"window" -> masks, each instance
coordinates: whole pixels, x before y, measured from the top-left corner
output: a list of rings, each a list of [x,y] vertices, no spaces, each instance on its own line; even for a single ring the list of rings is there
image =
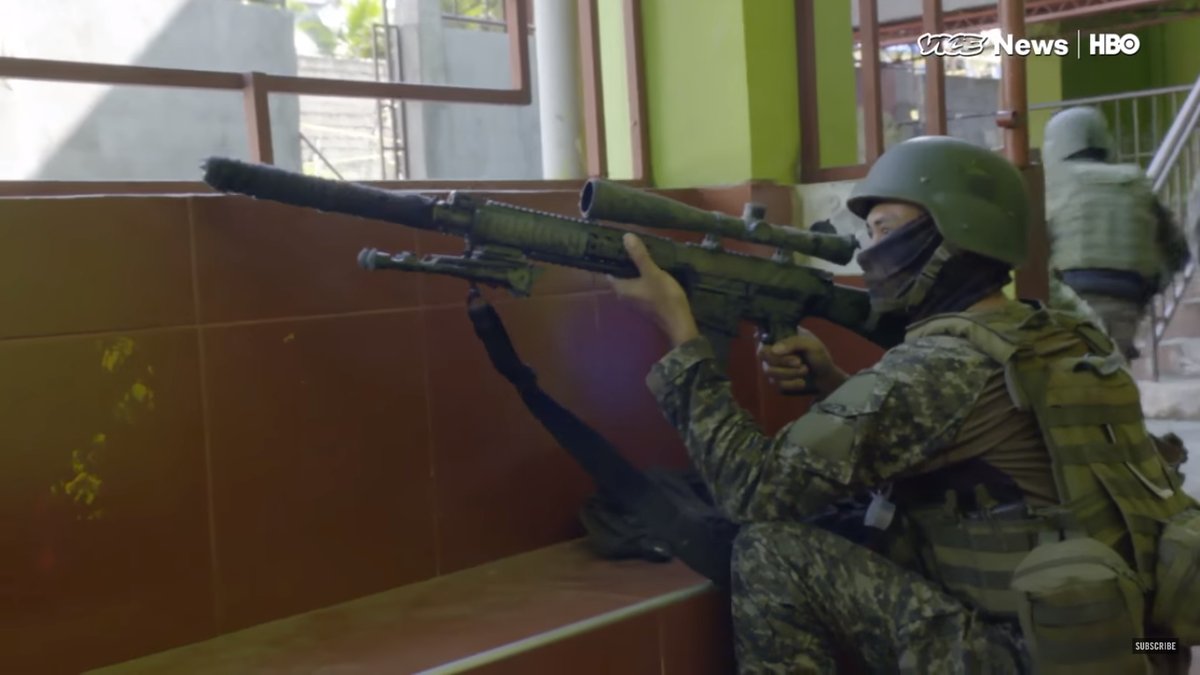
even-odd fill
[[[0,144],[18,151],[0,164],[5,193],[22,193],[20,184],[47,181],[196,181],[199,160],[208,155],[242,156],[296,170],[367,181],[539,180],[541,172],[539,157],[496,161],[506,150],[495,143],[475,143],[475,150],[492,149],[490,158],[472,158],[463,137],[538,135],[529,28],[532,18],[529,0],[125,0],[120,4],[86,3],[61,12],[63,0],[7,4],[0,25],[0,122]],[[581,0],[580,43],[590,174],[605,175],[596,0]],[[627,65],[631,120],[639,114],[642,97],[639,74]],[[636,33],[640,16],[638,0],[623,0],[627,20],[615,29]],[[645,175],[643,137],[635,150],[634,179]]]

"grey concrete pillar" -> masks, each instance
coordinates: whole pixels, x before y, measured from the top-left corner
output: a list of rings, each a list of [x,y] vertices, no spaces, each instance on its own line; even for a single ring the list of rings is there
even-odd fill
[[[543,178],[550,180],[585,178],[586,174],[583,145],[582,93],[580,86],[580,58],[578,34],[577,3],[572,0],[533,0],[534,14],[537,76],[536,81],[538,97]]]

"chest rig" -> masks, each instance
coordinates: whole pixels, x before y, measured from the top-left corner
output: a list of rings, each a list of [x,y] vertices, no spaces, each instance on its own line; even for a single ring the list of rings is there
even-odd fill
[[[993,312],[937,316],[912,327],[907,340],[951,337],[965,340],[1004,367],[1005,382],[1015,409],[1034,414],[1049,454],[1060,504],[1034,509],[1018,504],[999,512],[979,511],[963,515],[950,493],[944,506],[912,510],[910,516],[918,530],[928,571],[955,594],[997,617],[1017,618],[1024,595],[1013,587],[1014,573],[1038,545],[1084,537],[1102,545],[1124,561],[1129,576],[1145,594],[1155,588],[1159,541],[1165,524],[1196,503],[1181,490],[1176,475],[1166,468],[1144,426],[1137,386],[1110,340],[1094,326],[1064,314],[1021,305]],[[988,497],[981,493],[984,508]]]

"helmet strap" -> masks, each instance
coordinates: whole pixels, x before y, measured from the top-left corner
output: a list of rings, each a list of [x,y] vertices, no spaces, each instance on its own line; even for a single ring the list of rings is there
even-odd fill
[[[890,299],[872,295],[871,299],[873,309],[880,313],[900,313],[911,320],[915,319],[945,264],[953,257],[954,253],[950,247],[943,243],[934,252],[919,274],[912,278],[900,293]]]

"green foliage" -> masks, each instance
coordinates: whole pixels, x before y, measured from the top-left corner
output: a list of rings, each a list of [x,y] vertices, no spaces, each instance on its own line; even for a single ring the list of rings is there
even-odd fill
[[[497,18],[495,8],[500,7],[500,12],[502,16],[502,4],[493,0],[441,0],[442,11],[446,14],[481,19]]]
[[[372,44],[375,38],[374,26],[382,22],[383,14],[382,0],[341,0],[336,4],[341,13],[340,25],[331,26],[324,21],[320,14],[298,0],[288,0],[288,8],[296,14],[296,28],[301,31],[315,43],[321,54],[346,58],[369,58],[372,53]]]
[[[499,21],[503,21],[505,17],[504,6],[504,0],[441,0],[441,9],[444,15],[462,17],[472,19]],[[482,25],[463,22],[463,25],[456,25],[457,28],[480,29]]]
[[[344,24],[343,32],[339,36],[339,55],[363,58],[370,57],[372,53],[372,44],[375,38],[374,25],[382,22],[382,0],[352,0],[347,4],[343,4]]]

